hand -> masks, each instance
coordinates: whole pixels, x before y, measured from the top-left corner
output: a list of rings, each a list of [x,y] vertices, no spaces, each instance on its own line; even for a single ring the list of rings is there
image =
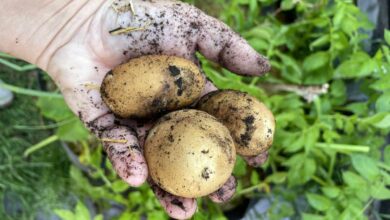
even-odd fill
[[[89,10],[84,8],[79,10],[53,37],[50,44],[43,49],[39,56],[29,58],[48,72],[61,90],[67,103],[74,113],[78,115],[90,130],[103,140],[103,145],[112,164],[118,175],[131,186],[140,186],[148,177],[147,165],[142,152],[142,145],[145,134],[151,123],[145,125],[134,121],[125,121],[116,119],[103,102],[98,89],[106,73],[115,66],[132,58],[148,54],[162,54],[180,56],[198,63],[194,52],[199,51],[208,59],[219,63],[230,70],[239,74],[248,75],[258,75],[268,71],[270,67],[266,59],[257,53],[238,35],[230,30],[226,25],[215,19],[206,15],[196,8],[187,4],[176,1],[161,0],[157,1],[149,1],[133,0],[135,15],[131,12],[129,7],[121,7],[121,1],[114,2],[115,11],[109,1],[104,1],[96,7],[96,11]],[[196,209],[196,200],[178,197],[166,193],[150,181],[152,187],[157,197],[164,208],[171,217],[180,219],[191,217]],[[232,176],[221,189],[209,196],[214,202],[223,202],[228,200],[233,194],[235,190],[235,181]],[[127,33],[113,36],[109,32],[119,27],[142,27],[141,29]],[[264,154],[246,159],[250,165],[258,165],[264,162],[268,155]],[[216,89],[209,81],[203,94]],[[120,143],[111,140],[126,140]]]

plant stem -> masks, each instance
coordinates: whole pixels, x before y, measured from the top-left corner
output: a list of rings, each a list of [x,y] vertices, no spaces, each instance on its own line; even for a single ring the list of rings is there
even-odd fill
[[[361,215],[364,215],[364,212],[367,210],[374,200],[374,198],[371,198],[366,204],[361,211]]]
[[[332,154],[329,167],[328,173],[328,177],[331,179],[332,179],[331,176],[332,178],[335,162],[336,156],[335,152],[334,154]]]
[[[324,148],[336,150],[336,151],[341,152],[347,151],[352,152],[361,152],[366,153],[370,151],[370,149],[368,146],[358,145],[337,144],[336,144],[318,143],[316,143],[315,146],[320,148]]]
[[[253,191],[257,189],[260,190],[261,188],[261,184],[253,186],[252,186],[244,189],[236,193],[236,195],[240,195],[248,193]]]
[[[0,83],[0,88],[4,88],[9,90],[15,93],[24,95],[42,97],[57,98],[61,98],[62,100],[63,96],[61,94],[44,92],[28,89],[22,88],[4,83]]]
[[[390,171],[390,166],[382,162],[378,162],[377,165],[382,168],[388,171]]]
[[[105,175],[102,171],[102,170],[99,169],[98,171],[98,175],[102,178],[103,182],[105,182],[106,186],[111,187],[112,187],[112,184]]]
[[[78,119],[74,117],[70,117],[72,118],[61,121],[57,123],[50,124],[44,125],[17,125],[13,126],[14,129],[23,130],[40,130],[51,129],[59,127],[70,123],[77,120]]]
[[[313,101],[314,101],[315,107],[317,113],[317,117],[318,121],[320,119],[322,115],[321,100],[317,97],[315,97]]]
[[[260,77],[254,77],[251,81],[250,86],[255,86],[258,81],[259,81]]]
[[[52,143],[58,140],[60,138],[56,135],[53,135],[49,137],[34,145],[25,150],[23,156],[26,157],[28,156],[32,153]]]
[[[19,72],[23,72],[36,69],[37,67],[35,65],[29,64],[22,66],[20,66],[4,59],[0,58],[0,64],[2,64],[14,70]]]
[[[256,185],[240,190],[242,191],[237,192],[235,196],[239,196],[240,195],[249,193],[255,190],[261,190],[263,187],[267,193],[268,192],[270,191],[270,186],[269,188],[268,184],[264,183],[261,183]]]
[[[318,177],[316,176],[312,176],[312,179],[316,182],[323,186],[327,186],[328,184],[324,181]]]
[[[5,58],[16,59],[16,58],[12,56],[2,52],[0,52],[0,57]]]

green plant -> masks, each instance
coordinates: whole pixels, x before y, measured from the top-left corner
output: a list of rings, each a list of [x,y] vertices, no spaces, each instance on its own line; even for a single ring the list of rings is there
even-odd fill
[[[0,219],[33,219],[38,212],[42,215],[49,215],[52,208],[68,202],[66,195],[67,193],[69,161],[64,155],[65,153],[60,146],[52,144],[28,157],[23,157],[23,152],[30,146],[51,135],[50,129],[43,129],[48,121],[42,118],[39,110],[35,105],[35,100],[30,97],[16,94],[13,102],[9,107],[0,110],[0,199],[1,203],[0,208]],[[13,69],[6,67],[0,66],[0,78],[6,82],[15,86],[38,90],[36,72],[15,73]],[[15,62],[13,59],[12,62],[21,63],[21,61]]]
[[[90,215],[90,213],[86,206],[80,201],[79,200],[75,208],[74,212],[64,209],[57,209],[53,211],[63,220],[85,220],[92,219]],[[94,217],[93,220],[103,220],[103,215],[99,214]]]
[[[390,61],[390,31],[385,32],[384,41],[380,42],[378,51],[370,55],[363,50],[362,43],[367,37],[363,30],[374,28],[367,19],[351,1],[343,0],[298,0],[228,0],[205,1],[187,0],[218,17],[246,38],[255,49],[268,57],[272,65],[272,71],[265,76],[252,78],[237,76],[200,56],[203,68],[210,79],[220,88],[230,88],[248,92],[261,100],[271,108],[277,120],[276,137],[267,163],[260,168],[250,168],[239,157],[233,174],[238,178],[237,192],[231,203],[218,206],[207,199],[198,199],[199,210],[192,219],[227,219],[222,212],[240,203],[245,198],[267,197],[272,203],[267,213],[269,219],[280,219],[284,217],[299,219],[368,219],[368,215],[381,216],[370,205],[376,200],[390,199],[390,191],[387,187],[390,183],[390,146],[385,146],[385,136],[390,132]],[[136,188],[130,188],[118,178],[105,158],[100,145],[89,136],[56,93],[34,93],[11,86],[14,91],[40,96],[37,103],[42,115],[56,123],[43,126],[53,131],[54,135],[25,152],[33,156],[48,148],[36,151],[50,141],[62,140],[70,143],[79,160],[89,171],[84,171],[74,166],[64,171],[69,173],[72,191],[79,198],[91,198],[100,214],[109,208],[112,201],[120,205],[124,211],[116,219],[136,219],[146,215],[150,219],[168,219],[147,185]],[[354,87],[362,98],[351,97]]]
[[[275,141],[267,164],[260,169],[250,169],[242,164],[235,174],[239,176],[238,199],[242,196],[265,196],[285,203],[284,213],[272,213],[272,207],[269,211],[271,219],[293,216],[305,219],[367,219],[365,214],[374,200],[390,199],[390,191],[386,186],[390,184],[389,146],[384,147],[385,137],[390,130],[390,110],[389,57],[389,32],[386,31],[386,42],[382,42],[379,50],[372,56],[363,51],[361,44],[367,37],[361,30],[373,28],[368,20],[351,1],[297,1],[283,0],[280,6],[273,0],[266,1],[244,0],[222,4],[226,1],[215,1],[224,6],[219,17],[245,37],[255,49],[269,58],[274,69],[264,77],[252,79],[236,76],[223,69],[202,59],[203,67],[206,73],[218,87],[237,89],[251,93],[269,105],[276,117],[277,125]],[[347,95],[347,86],[356,86],[366,98],[362,100],[350,100]],[[265,16],[259,16],[259,11],[265,6],[278,8]],[[308,205],[297,204],[296,200],[303,196]],[[286,13],[293,14],[292,18],[285,19]],[[260,189],[266,189],[266,193],[259,193]],[[316,92],[321,87],[326,91]],[[273,207],[281,205],[276,202]],[[306,96],[312,91],[312,96]],[[382,154],[386,160],[381,160]],[[277,88],[276,92],[271,88]]]

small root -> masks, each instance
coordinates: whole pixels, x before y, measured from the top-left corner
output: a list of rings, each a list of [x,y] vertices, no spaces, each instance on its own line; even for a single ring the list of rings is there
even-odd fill
[[[128,12],[129,11],[131,12],[133,16],[135,16],[135,12],[134,5],[132,0],[128,0],[128,3],[123,5],[119,5],[116,1],[114,1],[111,3],[111,7],[117,14],[122,13]]]
[[[120,143],[126,144],[128,141],[123,139],[116,139],[102,138],[101,141],[104,142]]]
[[[282,91],[290,92],[294,92],[295,93],[303,98],[309,103],[313,102],[315,98],[323,94],[324,94],[328,93],[329,85],[328,83],[321,85],[304,86],[287,84],[260,84],[260,88],[261,87],[267,91],[272,93],[276,93]]]
[[[86,89],[95,90],[100,90],[100,86],[96,84],[90,83],[86,83],[83,85]]]
[[[108,32],[111,33],[109,34],[116,36],[114,35],[126,34],[130,32],[137,31],[144,31],[150,24],[150,22],[148,22],[145,26],[141,27],[127,27],[125,28],[121,27],[114,29]]]

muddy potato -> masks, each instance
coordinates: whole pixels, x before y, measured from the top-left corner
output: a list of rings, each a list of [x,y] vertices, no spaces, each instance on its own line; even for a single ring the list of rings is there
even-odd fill
[[[229,90],[212,92],[203,97],[198,104],[198,109],[205,111],[219,119],[229,130],[235,142],[237,153],[244,156],[255,156],[268,150],[272,144],[275,127],[275,121],[272,112],[262,103],[255,98],[245,93],[231,90]]]
[[[197,110],[180,110],[166,115],[159,120],[154,127],[150,130],[144,145],[144,154],[149,167],[149,173],[154,182],[166,191],[172,194],[188,198],[195,198],[207,195],[217,190],[227,181],[231,174],[234,166],[236,153],[233,140],[229,133],[228,129],[224,126],[214,117],[204,112]]]
[[[135,118],[142,118],[149,117],[162,112],[179,109],[192,103],[199,98],[204,88],[205,83],[205,79],[196,65],[190,61],[185,59],[173,56],[157,55],[149,55],[133,59],[126,63],[118,66],[108,73],[103,80],[101,88],[102,99],[115,114],[124,118],[132,117]]]

